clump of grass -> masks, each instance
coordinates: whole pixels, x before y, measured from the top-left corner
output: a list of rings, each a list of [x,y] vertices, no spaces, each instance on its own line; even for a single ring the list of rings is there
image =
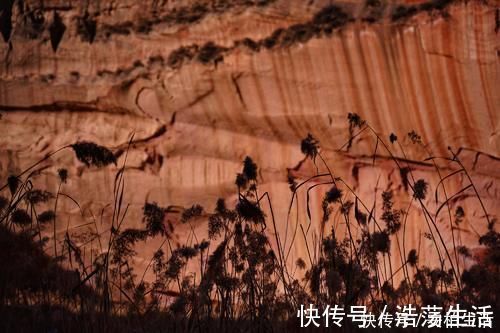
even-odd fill
[[[32,314],[44,305],[52,315],[59,309],[66,314],[62,320],[44,319],[49,328],[69,328],[73,331],[173,331],[254,331],[281,330],[296,325],[296,310],[302,304],[313,303],[323,309],[330,304],[364,305],[377,314],[386,303],[391,309],[400,304],[431,304],[445,306],[459,302],[464,305],[491,304],[498,314],[500,289],[495,287],[500,265],[500,234],[495,230],[496,220],[485,211],[489,230],[477,240],[485,250],[484,258],[467,267],[463,265],[460,275],[458,256],[472,260],[471,250],[461,244],[450,251],[442,239],[440,226],[436,222],[443,206],[450,205],[449,219],[459,226],[467,215],[460,205],[451,214],[452,196],[447,196],[435,212],[425,205],[431,188],[424,179],[415,179],[410,165],[404,165],[378,133],[359,115],[350,113],[348,117],[349,141],[363,134],[373,137],[392,159],[406,185],[400,195],[408,195],[409,204],[405,210],[391,187],[382,192],[381,212],[367,206],[345,180],[332,172],[317,140],[310,134],[299,144],[304,156],[317,164],[316,172],[302,182],[290,176],[292,196],[290,210],[299,191],[307,191],[307,223],[318,219],[323,229],[312,237],[310,227],[296,222],[291,236],[278,233],[271,197],[267,192],[261,193],[259,167],[251,157],[245,157],[235,181],[236,204],[229,207],[223,199],[218,199],[213,213],[196,204],[181,211],[181,221],[192,228],[183,245],[174,243],[167,215],[174,210],[154,202],[145,202],[142,212],[142,223],[125,229],[128,207],[123,201],[125,190],[125,162],[116,170],[111,216],[101,214],[102,225],[110,226],[107,234],[99,233],[95,217],[90,217],[89,224],[96,230],[91,241],[100,248],[98,253],[75,241],[68,229],[63,240],[56,241],[57,200],[67,198],[61,191],[68,178],[67,170],[58,169],[59,186],[57,193],[33,188],[31,180],[36,175],[25,171],[9,178],[2,190],[8,194],[0,196],[0,263],[15,259],[17,264],[31,258],[28,265],[12,265],[0,274],[0,305],[0,314],[12,313],[21,306]],[[437,249],[440,260],[436,267],[421,261],[418,249],[405,250],[406,224],[410,209],[420,209],[428,227],[428,240]],[[103,167],[118,163],[111,150],[93,143],[79,142],[64,147],[49,156],[69,147],[86,166]],[[139,245],[159,238],[160,244],[147,262],[146,271],[138,272],[134,265]],[[310,192],[320,189],[319,185],[327,185],[322,202],[323,217],[313,216],[310,211]],[[194,220],[207,219],[208,240],[198,238],[190,223]],[[306,249],[298,258],[289,257],[290,250],[300,236]],[[448,162],[456,164],[460,173],[469,175],[456,155],[452,152]],[[52,222],[54,230],[53,245],[42,234]],[[423,139],[414,131],[408,137],[413,144],[423,145]],[[397,146],[408,160],[398,140],[390,137],[392,150]],[[52,258],[45,254],[51,244],[56,250]],[[345,225],[346,233],[339,232],[338,224]],[[394,260],[395,251],[399,252],[400,264]],[[45,157],[29,169],[48,161]],[[86,319],[80,328],[77,324],[82,317]]]

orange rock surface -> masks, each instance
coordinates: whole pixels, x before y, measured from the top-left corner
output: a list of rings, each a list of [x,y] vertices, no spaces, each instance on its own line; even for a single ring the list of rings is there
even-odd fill
[[[136,134],[127,161],[125,201],[130,204],[126,225],[140,226],[143,203],[156,200],[160,205],[186,207],[198,202],[210,213],[220,196],[231,206],[237,199],[234,177],[241,169],[244,156],[251,156],[259,166],[260,193],[269,192],[281,238],[289,247],[296,221],[306,228],[312,223],[307,238],[312,243],[326,226],[321,226],[321,200],[329,185],[320,185],[310,192],[311,222],[306,215],[306,189],[299,191],[298,206],[287,219],[291,193],[288,183],[289,174],[299,182],[316,173],[313,163],[304,159],[299,143],[309,132],[320,141],[322,153],[336,176],[345,180],[369,208],[380,203],[382,190],[394,190],[397,208],[410,209],[405,240],[407,249],[418,248],[421,262],[437,262],[434,244],[422,236],[428,229],[423,212],[404,186],[400,173],[382,145],[367,133],[355,138],[351,148],[337,151],[349,138],[348,112],[357,113],[384,139],[403,167],[411,168],[414,179],[425,178],[430,185],[426,203],[434,212],[445,199],[441,187],[437,204],[434,194],[441,178],[428,156],[450,156],[449,145],[469,171],[490,218],[499,215],[500,139],[500,65],[499,10],[497,1],[454,1],[443,9],[420,10],[402,18],[393,17],[397,6],[419,5],[424,1],[396,1],[372,8],[361,1],[334,1],[349,19],[330,31],[318,33],[311,26],[316,14],[331,2],[290,0],[260,1],[96,1],[82,2],[50,0],[41,7],[38,1],[24,1],[24,7],[15,3],[11,11],[12,29],[5,43],[0,43],[0,179],[17,173],[55,149],[80,140],[89,140],[117,150],[125,149],[132,133]],[[69,170],[69,180],[62,190],[75,198],[84,210],[83,218],[71,201],[60,202],[58,236],[60,242],[68,228],[82,243],[96,231],[90,227],[76,228],[104,210],[104,222],[98,225],[97,233],[107,233],[115,169],[111,167],[101,170],[87,168],[66,151],[51,158],[35,180],[35,186],[57,191],[57,169],[63,167]],[[453,200],[451,215],[459,204],[466,212],[465,222],[452,235],[448,210],[444,209],[436,220],[449,247],[454,241],[477,246],[477,234],[486,231],[486,215],[471,188]],[[470,184],[468,177],[463,172],[444,181],[448,197]],[[152,242],[140,249],[136,264],[143,269],[159,243]],[[174,235],[180,245],[190,240],[191,227],[174,223]],[[290,261],[306,256],[304,238],[297,237],[292,246]],[[207,238],[206,218],[199,219],[193,226],[198,238]],[[438,160],[441,176],[457,170],[457,163]],[[424,145],[413,145],[405,134],[413,130],[420,134]],[[345,232],[341,216],[336,211],[328,222]],[[276,45],[268,49],[263,43],[282,27]],[[192,55],[177,59],[179,48],[190,46]],[[395,133],[401,146],[389,144],[388,134]],[[54,21],[57,12],[65,29]],[[397,252],[397,241],[392,241],[393,251]]]

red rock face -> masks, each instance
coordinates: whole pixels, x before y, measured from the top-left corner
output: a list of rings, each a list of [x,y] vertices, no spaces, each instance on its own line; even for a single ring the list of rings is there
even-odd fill
[[[341,177],[364,203],[380,212],[381,192],[393,190],[397,208],[409,211],[406,234],[391,243],[396,254],[398,243],[405,241],[406,250],[417,248],[422,262],[437,262],[438,255],[433,243],[424,237],[428,229],[424,212],[386,148],[369,130],[354,139],[351,146],[338,151],[349,138],[348,112],[359,114],[383,140],[411,182],[423,178],[430,184],[425,203],[434,214],[445,200],[457,193],[449,209],[442,209],[436,220],[443,236],[442,244],[477,244],[477,235],[486,231],[487,219],[498,216],[500,161],[499,119],[500,115],[498,11],[493,1],[455,1],[440,8],[420,6],[423,1],[402,1],[395,5],[366,5],[357,1],[341,1],[335,10],[324,11],[330,1],[273,1],[256,4],[234,1],[194,6],[191,1],[168,2],[154,1],[89,2],[88,6],[67,1],[26,1],[9,9],[12,30],[1,30],[7,42],[0,45],[0,179],[18,173],[53,150],[80,140],[92,141],[123,152],[133,132],[135,140],[128,153],[124,201],[130,204],[125,225],[140,226],[144,202],[153,200],[164,206],[188,207],[197,202],[210,212],[220,196],[231,206],[238,199],[234,180],[245,156],[249,155],[259,164],[259,192],[269,192],[282,241],[290,248],[290,263],[306,254],[306,240],[311,243],[325,230],[335,226],[339,235],[347,232],[338,213],[332,214],[326,225],[321,224],[322,198],[331,185],[321,185],[310,191],[310,220],[306,211],[307,189],[300,190],[291,214],[287,214],[292,196],[287,177],[300,182],[317,173],[315,165],[301,154],[300,141],[310,132],[320,143],[323,156],[336,176]],[[116,167],[97,170],[86,167],[65,151],[50,158],[35,180],[35,185],[56,192],[58,167],[68,168],[70,181],[62,188],[82,205],[83,217],[71,201],[60,202],[58,210],[64,217],[55,237],[61,242],[67,229],[84,244],[92,233],[107,233]],[[189,227],[178,223],[178,212],[167,217],[177,244],[188,242],[192,228],[199,238],[207,238],[206,215]],[[458,173],[443,182],[439,179],[459,169],[457,162],[425,160],[428,156],[450,156],[449,145],[470,173]],[[140,249],[136,264],[143,269],[159,243],[151,242]],[[465,208],[466,216],[460,227],[449,222],[458,206]],[[292,241],[292,230],[301,224],[310,230],[307,236]],[[103,210],[103,224],[79,228]],[[421,137],[423,144],[413,144],[406,134],[414,129]],[[458,193],[470,184],[469,174],[482,201],[482,206],[472,187]],[[396,144],[388,143],[391,132],[399,136]],[[119,155],[118,166],[123,163],[125,154]],[[355,197],[344,189],[348,201]],[[310,185],[328,181],[322,177]],[[319,173],[327,170],[319,163]],[[392,261],[400,262],[399,254]]]

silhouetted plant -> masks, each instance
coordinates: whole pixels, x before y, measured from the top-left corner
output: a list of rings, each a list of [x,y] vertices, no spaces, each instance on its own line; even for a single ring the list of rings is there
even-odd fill
[[[416,266],[418,262],[418,257],[417,252],[415,249],[411,249],[408,254],[407,261],[410,266]]]
[[[424,180],[422,179],[420,179],[416,181],[414,185],[414,195],[413,193],[414,198],[421,200],[424,200],[426,196],[428,187],[428,183]]]
[[[16,225],[23,226],[27,226],[31,224],[32,222],[31,216],[27,213],[27,211],[23,209],[17,208],[12,212],[11,217],[11,222]]]
[[[401,226],[401,219],[402,211],[393,209],[393,191],[385,191],[382,193],[383,205],[383,213],[380,219],[386,223],[386,227],[390,234],[394,234],[400,230]]]
[[[41,224],[46,224],[52,222],[55,218],[55,214],[53,210],[43,211],[39,216],[38,214],[38,222]]]
[[[416,144],[420,144],[422,143],[422,139],[421,139],[420,135],[419,135],[414,131],[412,131],[408,133],[408,136],[412,143]]]
[[[108,165],[112,163],[116,165],[116,159],[113,153],[108,149],[104,147],[91,142],[86,141],[82,141],[71,145],[75,153],[77,158],[83,163],[88,166],[93,166],[100,167]]]
[[[143,209],[144,215],[143,220],[146,224],[146,230],[153,236],[160,234],[163,235],[165,234],[164,221],[165,214],[165,210],[157,205],[158,204],[154,203],[146,203]]]
[[[341,190],[335,185],[331,187],[331,189],[327,192],[326,193],[324,199],[326,202],[331,203],[340,202],[342,197],[342,190]]]
[[[59,169],[58,170],[58,176],[61,182],[62,183],[66,183],[68,178],[68,173],[67,169],[61,168]]]
[[[31,190],[26,193],[26,200],[33,205],[34,205],[45,202],[54,197],[55,196],[51,193],[47,191],[39,190]]]
[[[354,129],[355,127],[360,128],[365,124],[365,122],[358,114],[354,113],[349,113],[348,116],[349,125]]]
[[[388,253],[390,250],[390,240],[389,235],[387,232],[381,231],[383,232],[374,232],[371,236],[371,245],[374,251],[377,252]]]
[[[18,177],[12,175],[8,177],[8,186],[11,194],[14,195],[14,194],[17,190],[19,185],[20,185],[20,181],[18,178]]]
[[[187,209],[182,213],[181,220],[184,224],[185,223],[191,219],[197,217],[201,216],[203,212],[203,207],[199,205],[196,204],[191,207]]]
[[[279,330],[294,321],[298,305],[313,303],[323,308],[326,304],[366,305],[376,313],[385,304],[392,308],[401,303],[448,305],[460,302],[467,304],[491,304],[498,311],[500,291],[495,285],[500,265],[500,235],[495,231],[496,219],[488,214],[488,231],[478,239],[485,252],[478,260],[465,245],[455,248],[456,254],[474,263],[458,274],[458,260],[445,260],[446,245],[441,237],[437,217],[424,202],[430,187],[424,179],[416,180],[409,165],[404,165],[389,149],[384,140],[358,114],[348,114],[350,141],[362,133],[371,133],[394,161],[406,190],[411,189],[408,208],[402,211],[392,186],[382,192],[382,211],[369,207],[342,178],[334,175],[321,153],[318,141],[310,134],[300,143],[306,158],[321,160],[314,175],[300,182],[289,173],[288,179],[292,193],[291,209],[298,191],[306,187],[308,226],[296,222],[290,250],[294,244],[296,233],[302,234],[306,251],[291,260],[284,249],[288,239],[278,232],[269,193],[259,194],[259,167],[250,157],[246,157],[236,180],[238,190],[235,204],[228,207],[223,199],[218,199],[214,211],[208,215],[197,203],[182,211],[148,202],[143,205],[142,227],[124,228],[128,206],[123,202],[125,163],[117,170],[113,190],[113,213],[107,222],[111,231],[106,244],[93,215],[88,225],[95,226],[90,242],[98,243],[99,252],[85,253],[85,246],[68,231],[56,241],[54,237],[55,258],[40,255],[49,243],[43,235],[45,225],[53,222],[55,232],[56,209],[47,209],[46,205],[60,197],[66,198],[59,189],[67,180],[67,170],[58,169],[59,187],[56,196],[47,191],[33,188],[32,175],[24,171],[6,181],[11,197],[0,196],[0,241],[13,247],[17,260],[33,257],[25,266],[17,266],[0,271],[0,292],[0,312],[21,305],[39,306],[43,304],[52,309],[59,307],[70,313],[80,313],[87,327],[73,329],[84,331],[113,330],[160,331],[159,327],[174,331],[208,331],[214,327],[223,331],[258,331]],[[404,227],[402,249],[399,230],[406,224],[411,204],[419,204],[429,227],[427,237],[439,250],[439,267],[433,267],[419,259],[416,248],[406,252]],[[98,167],[118,162],[110,150],[87,141],[61,148],[72,148],[82,163]],[[190,223],[192,219],[207,218],[208,240],[200,239],[193,229],[182,245],[170,238],[173,227],[169,219],[170,212],[179,212],[181,222]],[[139,274],[134,264],[139,244],[159,237],[161,244],[153,253],[143,273]],[[323,216],[317,218],[309,210],[309,194],[321,185],[328,185],[321,202]],[[462,207],[458,205],[449,217],[455,219],[455,226],[461,224],[466,215]],[[320,232],[311,238],[311,224],[320,219]],[[412,131],[409,136],[411,142],[422,145],[422,138]],[[401,264],[394,267],[393,248],[398,251]],[[391,135],[388,139],[405,154],[399,142]],[[1,251],[0,262],[7,263],[7,256]],[[75,315],[68,315],[68,322],[77,322]],[[71,267],[71,271],[62,270],[61,264]],[[460,163],[454,153],[451,162]],[[337,227],[345,225],[345,234]],[[318,17],[318,24],[328,24]],[[47,161],[47,157],[33,165]]]
[[[309,157],[314,160],[316,157],[318,153],[319,147],[319,142],[310,134],[308,134],[306,138],[301,142],[301,149],[302,153],[308,157]]]
[[[265,224],[265,215],[257,204],[244,197],[239,200],[236,206],[236,210],[242,219],[248,222],[252,222],[256,224]]]
[[[389,139],[391,143],[395,143],[397,141],[398,137],[393,133],[391,133],[389,137]]]
[[[257,177],[257,166],[250,157],[247,156],[244,161],[243,174],[248,180],[253,180],[255,181]]]

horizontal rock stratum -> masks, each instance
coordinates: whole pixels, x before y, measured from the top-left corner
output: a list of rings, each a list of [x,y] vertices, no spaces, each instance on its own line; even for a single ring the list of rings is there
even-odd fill
[[[125,199],[130,205],[126,224],[138,227],[145,201],[155,201],[163,206],[188,207],[197,202],[211,212],[220,196],[230,205],[238,199],[234,179],[247,155],[259,165],[259,192],[269,192],[280,235],[290,246],[295,220],[309,230],[308,237],[311,242],[340,217],[333,213],[327,226],[321,225],[321,200],[329,185],[318,185],[310,192],[311,220],[306,213],[307,199],[306,189],[298,194],[299,207],[287,218],[290,201],[289,178],[299,182],[316,173],[315,165],[301,154],[300,141],[310,133],[319,141],[323,155],[336,176],[343,178],[369,207],[380,205],[382,190],[393,189],[399,209],[414,207],[408,216],[407,249],[417,248],[423,262],[438,260],[432,243],[424,237],[428,226],[405,181],[405,177],[424,178],[430,184],[427,202],[433,208],[439,207],[445,195],[440,189],[437,204],[434,195],[441,177],[457,170],[457,163],[438,161],[439,173],[429,156],[450,156],[449,146],[466,166],[491,220],[498,215],[500,164],[500,37],[500,16],[497,1],[332,1],[273,0],[233,1],[73,1],[61,0],[41,1],[3,1],[0,29],[4,40],[0,45],[0,178],[5,180],[56,149],[80,140],[89,140],[123,153],[133,132],[135,138],[128,154]],[[57,169],[67,168],[70,180],[62,189],[78,201],[85,213],[82,218],[71,200],[61,202],[57,210],[67,218],[61,218],[56,238],[62,242],[67,229],[83,244],[96,232],[93,226],[78,227],[105,209],[111,203],[115,168],[95,170],[84,166],[67,152],[53,156],[35,179],[35,186],[57,191]],[[487,215],[471,188],[453,198],[452,208],[463,207],[468,217],[455,231],[456,240],[475,247],[479,233],[486,231]],[[339,151],[351,134],[346,114],[357,113],[382,137],[408,175],[400,172],[381,142],[368,132],[354,138],[352,144]],[[193,229],[199,238],[207,238],[206,217],[189,226],[180,224],[172,216],[175,238],[180,245],[189,240]],[[470,184],[467,174],[459,173],[443,181],[449,197]],[[455,211],[443,211],[437,221],[449,245],[453,239],[449,218]],[[136,265],[144,268],[157,244],[149,244],[140,250]],[[304,237],[294,241],[290,261],[306,255]],[[413,144],[406,134],[412,130],[421,135],[423,144]],[[98,224],[98,233],[105,233],[110,225]],[[397,145],[389,142],[391,132],[399,137]],[[125,154],[119,155],[118,164],[123,163]]]

